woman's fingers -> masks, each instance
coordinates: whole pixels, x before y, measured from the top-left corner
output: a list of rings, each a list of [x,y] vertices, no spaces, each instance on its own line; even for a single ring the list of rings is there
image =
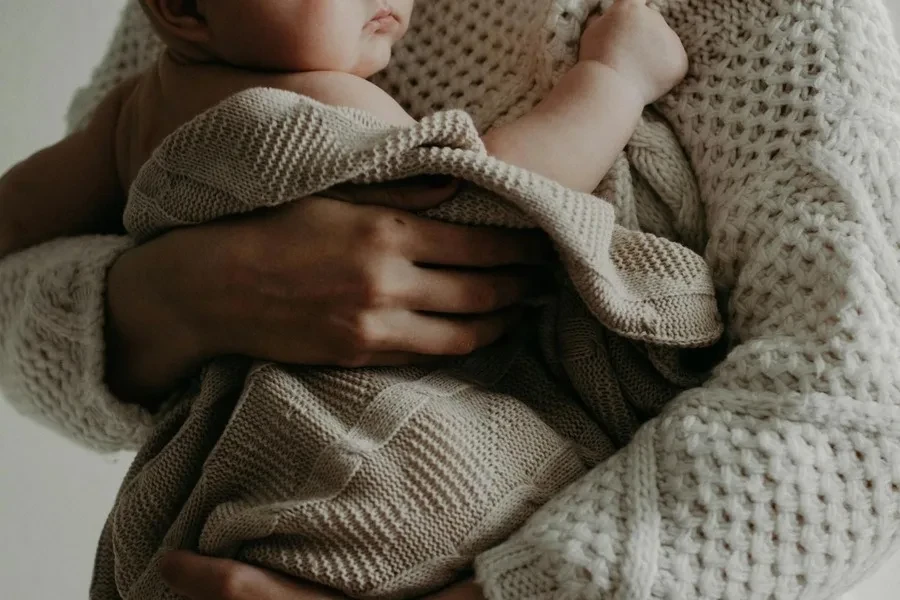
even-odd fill
[[[519,306],[486,315],[472,316],[443,315],[413,312],[403,309],[384,309],[361,316],[351,325],[344,343],[338,345],[332,357],[325,360],[325,364],[335,364],[347,368],[412,364],[426,364],[442,356],[462,356],[494,343],[519,322],[524,311]]]
[[[377,338],[383,348],[420,355],[443,356],[462,356],[494,343],[521,321],[523,309],[516,307],[485,315],[473,316],[461,316],[439,315],[402,311],[386,313],[379,318],[381,331]]]
[[[535,269],[515,269],[466,271],[410,266],[416,272],[409,278],[410,286],[407,297],[400,299],[410,310],[435,313],[462,314],[485,314],[504,309],[521,302],[527,298],[536,296],[548,289],[547,275]]]
[[[554,256],[552,246],[544,233],[527,230],[508,230],[499,228],[462,226],[425,219],[415,219],[410,237],[409,259],[420,264],[441,265],[460,267],[493,267],[515,265],[546,265]]]
[[[280,575],[235,561],[207,557],[184,551],[174,551],[163,557],[160,564],[161,575],[172,590],[190,600],[337,600],[345,597],[320,588],[300,584]]]
[[[427,365],[436,361],[439,357],[462,356],[494,343],[521,321],[524,309],[520,307],[513,307],[485,315],[469,316],[422,313],[399,309],[384,309],[359,315],[346,324],[347,330],[328,355],[321,360],[307,361],[303,364],[335,365],[346,368],[410,365]],[[291,362],[290,357],[282,362]]]
[[[378,353],[373,353],[363,366],[368,367],[380,367],[403,366],[419,365],[423,366],[436,364],[440,357],[409,352],[380,352]]]
[[[489,267],[522,264],[544,264],[553,258],[552,247],[546,235],[537,231],[510,230],[488,227],[474,227],[449,224],[400,212],[392,215],[383,215],[378,224],[370,228],[378,232],[381,239],[407,240],[409,248],[409,259],[419,263],[463,267]],[[358,204],[367,204],[407,211],[423,210],[435,207],[452,198],[458,190],[459,182],[451,179],[422,177],[399,182],[362,186],[339,186],[327,192],[329,197]]]
[[[119,371],[150,373],[145,378],[162,392],[210,358],[232,353],[284,363],[344,366],[403,364],[406,358],[420,363],[424,356],[457,355],[485,346],[500,337],[513,323],[508,308],[531,295],[538,295],[547,269],[525,265],[547,264],[552,253],[545,237],[531,232],[465,227],[437,222],[392,209],[358,205],[321,198],[309,198],[284,208],[215,224],[181,230],[130,253],[140,264],[125,259],[117,263],[123,268],[132,265],[129,277],[110,277],[133,290],[123,298],[111,293],[112,308],[142,306],[141,299],[169,298],[168,304],[155,300],[154,308],[167,307],[164,317],[148,322],[145,311],[132,312],[136,332],[119,347],[152,348],[147,368],[136,369],[133,360]],[[171,365],[170,336],[159,335],[158,323],[186,324],[177,330],[188,333],[186,346],[197,349]],[[159,338],[152,346],[147,343],[148,336]]]
[[[173,551],[162,558],[160,565],[161,575],[171,590],[190,600],[344,600],[345,596],[318,586],[301,584],[278,574],[245,564],[229,560],[207,557],[184,551]],[[432,600],[483,600],[484,596],[476,583],[469,581],[456,584],[428,598]]]

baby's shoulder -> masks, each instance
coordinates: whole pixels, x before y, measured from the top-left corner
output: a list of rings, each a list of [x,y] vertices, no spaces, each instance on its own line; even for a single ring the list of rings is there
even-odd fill
[[[393,125],[405,126],[415,122],[392,97],[372,82],[357,76],[340,72],[317,71],[312,72],[270,75],[272,81],[265,86],[291,91],[329,105],[361,109],[371,113]]]
[[[350,92],[361,93],[368,96],[372,96],[385,93],[372,82],[354,75],[335,71],[314,71],[312,72],[303,72],[279,74],[271,76],[278,85],[272,87],[277,87],[305,95],[318,100],[321,98],[325,99]]]
[[[129,104],[144,76],[138,75],[120,82],[109,90],[94,110],[88,123],[88,128],[95,128],[99,126],[105,128],[115,127],[125,109]]]
[[[380,88],[366,79],[346,73],[325,71],[309,72],[277,73],[241,69],[223,65],[196,65],[184,66],[169,62],[163,62],[160,72],[160,86],[166,93],[162,94],[171,103],[182,109],[179,113],[185,113],[188,119],[240,92],[255,88],[273,88],[296,93],[329,105],[362,109],[393,125],[405,126],[414,122],[398,103]]]

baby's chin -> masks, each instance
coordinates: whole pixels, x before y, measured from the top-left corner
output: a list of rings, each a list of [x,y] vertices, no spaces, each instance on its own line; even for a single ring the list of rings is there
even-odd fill
[[[365,57],[359,61],[357,67],[354,69],[353,74],[364,78],[369,78],[382,71],[389,66],[392,56],[392,47],[386,43],[383,48],[379,48],[371,52]]]

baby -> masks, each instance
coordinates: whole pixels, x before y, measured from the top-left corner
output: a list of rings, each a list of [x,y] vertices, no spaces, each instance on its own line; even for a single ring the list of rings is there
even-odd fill
[[[0,178],[0,227],[4,228],[0,256],[61,236],[121,231],[121,218],[130,184],[158,145],[180,126],[234,94],[253,88],[275,88],[295,92],[326,104],[363,109],[396,126],[412,125],[413,120],[391,97],[366,79],[388,66],[393,45],[406,34],[415,0],[260,0],[140,0],[167,49],[154,68],[114,89],[99,106],[87,127],[22,162]],[[482,140],[491,156],[540,174],[578,191],[594,190],[632,134],[643,107],[671,89],[686,73],[686,55],[677,36],[643,0],[619,0],[606,14],[589,22],[581,41],[579,60],[540,104],[522,118],[488,132]]]

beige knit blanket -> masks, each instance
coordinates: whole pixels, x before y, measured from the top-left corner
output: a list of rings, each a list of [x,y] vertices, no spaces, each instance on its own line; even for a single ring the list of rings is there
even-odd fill
[[[722,334],[710,272],[701,257],[680,244],[617,226],[611,204],[489,157],[471,118],[462,111],[441,112],[407,128],[389,127],[365,112],[327,106],[289,92],[261,89],[238,94],[179,129],[154,154],[133,184],[125,216],[127,229],[140,240],[174,227],[199,223],[324,192],[339,184],[380,182],[425,174],[450,175],[470,183],[458,198],[429,213],[433,217],[467,224],[542,228],[557,246],[567,281],[557,301],[541,312],[542,326],[526,326],[507,341],[447,368],[335,370],[224,362],[209,367],[199,383],[138,456],[115,505],[102,545],[92,598],[148,600],[164,594],[154,563],[158,550],[180,547],[250,561],[360,597],[402,597],[420,594],[446,584],[471,564],[476,556],[511,535],[534,510],[614,449],[603,428],[613,428],[613,440],[622,444],[633,432],[633,420],[606,415],[622,372],[645,368],[629,376],[632,395],[660,406],[688,382],[698,383],[703,375],[680,368],[675,347],[709,346]],[[621,336],[615,347],[633,347],[634,357],[591,362],[583,347],[602,326]],[[666,345],[646,352],[668,367],[663,373],[651,368],[638,341]]]

